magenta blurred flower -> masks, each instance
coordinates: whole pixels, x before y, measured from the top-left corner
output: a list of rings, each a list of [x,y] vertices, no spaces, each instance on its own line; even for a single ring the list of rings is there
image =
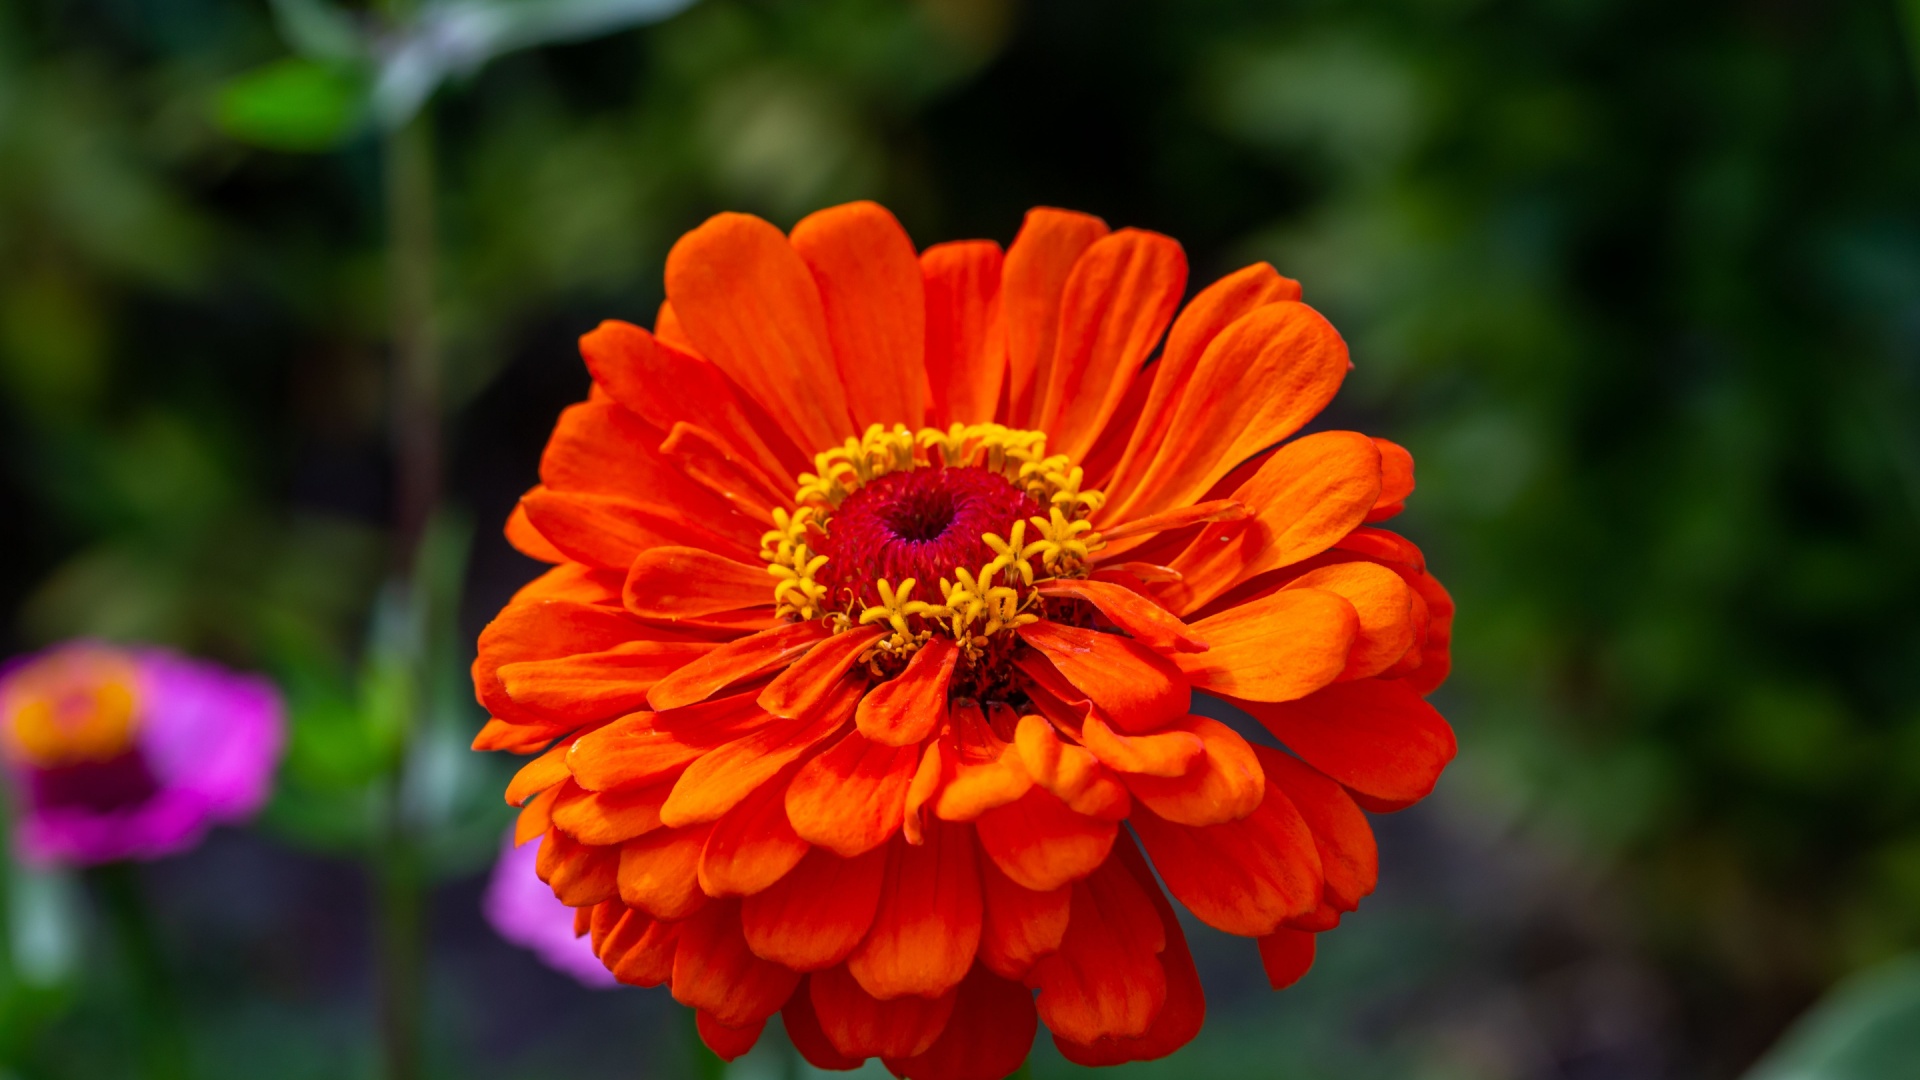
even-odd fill
[[[26,860],[38,864],[84,865],[165,856],[197,845],[212,825],[251,817],[267,797],[285,737],[282,701],[270,683],[153,647],[122,647],[75,641],[0,667],[0,753],[13,786],[17,849]]]
[[[503,939],[534,952],[544,963],[589,987],[606,988],[618,985],[614,977],[595,955],[589,938],[574,933],[575,910],[556,898],[551,888],[537,876],[536,865],[539,843],[531,842],[516,848],[510,828],[483,899],[483,909],[488,920]]]

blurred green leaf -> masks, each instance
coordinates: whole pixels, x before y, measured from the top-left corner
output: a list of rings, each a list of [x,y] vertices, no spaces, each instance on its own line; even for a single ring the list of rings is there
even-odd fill
[[[1920,958],[1908,957],[1861,974],[1841,984],[1790,1030],[1787,1036],[1746,1076],[1746,1080],[1908,1080],[1920,1066]]]
[[[271,149],[296,152],[317,152],[331,149],[352,133],[363,113],[366,91],[363,79],[351,68],[299,58],[292,58],[272,63],[236,78],[221,89],[215,115],[221,128],[236,139]]]

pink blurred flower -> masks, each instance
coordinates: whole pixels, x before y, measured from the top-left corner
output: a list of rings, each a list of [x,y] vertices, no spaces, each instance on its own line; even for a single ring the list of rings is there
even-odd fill
[[[248,819],[267,798],[285,737],[282,701],[270,683],[159,649],[75,641],[13,662],[0,670],[0,757],[14,786],[16,848],[26,860],[39,864],[89,865],[127,859],[152,859],[196,846],[213,824]]]
[[[532,951],[549,966],[592,988],[611,988],[618,983],[594,953],[589,938],[574,935],[574,910],[557,899],[549,886],[538,877],[535,867],[539,844],[531,842],[516,848],[510,828],[483,899],[484,914],[501,938]]]

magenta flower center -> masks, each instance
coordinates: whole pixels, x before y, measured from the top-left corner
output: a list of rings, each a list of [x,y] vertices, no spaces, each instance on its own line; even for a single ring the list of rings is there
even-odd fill
[[[830,558],[819,574],[831,606],[839,607],[855,596],[870,605],[881,600],[874,583],[883,579],[897,586],[910,577],[921,583],[916,595],[938,600],[937,580],[952,576],[956,567],[976,569],[995,558],[993,550],[981,539],[988,532],[1006,538],[1016,522],[1043,513],[1038,503],[998,472],[975,466],[913,469],[882,475],[852,492],[831,516],[818,551]]]

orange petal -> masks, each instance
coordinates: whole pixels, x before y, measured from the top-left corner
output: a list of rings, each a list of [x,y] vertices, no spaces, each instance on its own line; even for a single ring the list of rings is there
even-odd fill
[[[711,432],[770,477],[791,489],[796,480],[792,465],[805,465],[808,459],[793,448],[789,441],[761,417],[759,408],[746,404],[716,366],[631,324],[609,320],[581,338],[581,351],[596,383],[605,388],[614,400],[646,420],[655,429],[669,433],[677,422],[688,421]],[[660,387],[673,387],[673,394],[660,393]]]
[[[741,536],[728,536],[696,524],[696,516],[681,506],[645,499],[579,492],[563,492],[540,486],[527,493],[520,502],[533,524],[569,557],[599,568],[625,571],[639,554],[654,547],[690,544],[738,558],[752,558],[755,552]]]
[[[696,1012],[696,1030],[703,1043],[721,1060],[730,1062],[750,1051],[757,1042],[764,1029],[766,1021],[765,1016],[740,1028],[721,1024],[709,1010],[701,1009]]]
[[[927,825],[924,815],[924,808],[933,800],[948,777],[950,766],[941,740],[929,740],[924,746],[906,795],[902,825],[903,836],[910,845],[923,844]]]
[[[746,738],[724,744],[687,767],[662,810],[663,821],[671,825],[714,820],[732,808],[790,764],[842,729],[856,705],[860,684],[848,683],[834,696],[821,703],[814,715],[788,720],[777,720]]]
[[[659,811],[670,789],[670,784],[657,784],[649,787],[625,788],[609,792],[587,791],[576,786],[552,807],[552,821],[555,827],[584,843],[596,845],[615,845],[652,831],[660,826]]]
[[[811,848],[793,830],[785,812],[783,777],[761,785],[715,822],[702,852],[698,870],[699,887],[709,896],[750,895],[768,888],[796,866]]]
[[[924,1052],[916,1057],[887,1059],[886,1066],[896,1075],[910,1080],[971,1080],[1009,1076],[1017,1070],[1030,1051],[1037,1028],[1037,1014],[1030,991],[1018,982],[1008,981],[976,965],[959,986],[953,1012],[941,1036]]]
[[[808,268],[779,229],[751,215],[723,212],[681,238],[668,254],[665,290],[682,325],[700,353],[730,377],[803,448],[833,447],[855,431],[832,355],[821,298]]]
[[[1180,777],[1187,773],[1206,751],[1200,736],[1186,730],[1166,730],[1147,736],[1129,736],[1117,733],[1096,715],[1088,715],[1084,721],[1080,741],[1101,762],[1120,772],[1157,777]]]
[[[934,804],[936,816],[944,820],[956,822],[974,821],[989,811],[1019,800],[1033,787],[1033,780],[1021,764],[1017,750],[1009,745],[1001,750],[998,757],[980,762],[959,761],[941,786]]]
[[[1020,628],[1017,632],[1026,643],[1034,647],[1066,681],[1094,703],[1118,728],[1130,732],[1148,732],[1187,712],[1191,698],[1188,682],[1177,665],[1143,644],[1119,636],[1042,620]],[[1035,676],[1038,657],[1029,656],[1016,660],[1022,671],[1039,680],[1045,680],[1045,672]],[[1184,658],[1211,654],[1180,654]]]
[[[567,758],[570,748],[569,743],[564,742],[554,746],[521,767],[509,783],[505,795],[508,805],[517,807],[525,803],[529,798],[558,784],[569,777]]]
[[[884,627],[875,625],[846,631],[835,635],[806,653],[762,691],[758,699],[761,706],[778,716],[795,717],[803,714],[830,694],[873,643],[887,632]]]
[[[1023,978],[1039,958],[1058,949],[1068,926],[1071,892],[1066,886],[1046,891],[1031,890],[1011,880],[989,859],[978,859],[977,864],[982,884],[983,911],[979,961],[995,972],[1009,979]]]
[[[934,245],[919,256],[925,295],[926,334],[925,359],[930,388],[929,424],[943,429],[953,423],[979,423],[993,420],[1007,372],[1005,327],[999,316],[1003,255],[998,245],[990,241],[966,241]]]
[[[1165,928],[1147,890],[1116,858],[1110,858],[1084,880],[1073,884],[1070,920],[1060,949],[1036,962],[1026,981],[1040,990],[1036,1002],[1040,1017],[1058,1038],[1087,1044],[1105,1036],[1135,1037],[1145,1034],[1166,1001],[1167,979],[1157,955],[1166,947]]]
[[[912,1057],[927,1051],[945,1029],[954,1009],[957,993],[952,990],[935,998],[908,996],[882,1001],[869,996],[842,964],[813,974],[809,981],[812,1004],[826,1037],[837,1051],[853,1058],[880,1056],[895,1058]]]
[[[1255,516],[1251,521],[1217,524],[1204,529],[1170,564],[1182,576],[1182,585],[1166,592],[1176,610],[1188,613],[1257,574],[1292,564],[1326,550],[1359,526],[1380,491],[1380,458],[1372,440],[1353,432],[1320,432],[1292,441],[1267,458],[1254,475],[1236,490],[1233,498],[1251,508]]]
[[[872,923],[885,874],[888,849],[882,848],[848,860],[819,849],[811,851],[797,866],[765,890],[745,897],[741,903],[741,918],[746,939],[756,954],[799,971],[814,971],[839,963],[860,943]]]
[[[984,812],[975,824],[983,851],[1010,879],[1027,888],[1045,893],[1090,874],[1107,857],[1117,834],[1117,823],[1076,813],[1052,793],[1036,787],[1014,802]]]
[[[1114,776],[1084,747],[1063,742],[1048,721],[1035,714],[1020,718],[1016,732],[1015,746],[1020,756],[1021,765],[1039,786],[1057,796],[1075,812],[1109,820],[1119,820],[1125,817],[1129,803],[1125,790]]]
[[[1128,521],[1124,524],[1101,528],[1101,537],[1110,544],[1116,541],[1208,523],[1245,520],[1253,514],[1244,504],[1232,499],[1219,499],[1164,511]]]
[[[524,589],[481,633],[472,671],[477,698],[490,714],[509,723],[552,724],[555,718],[515,703],[497,677],[500,668],[513,663],[606,650],[637,638],[677,636],[670,632],[649,634],[645,626],[618,608],[536,595],[526,597]],[[536,581],[529,589],[561,575],[558,569]]]
[[[747,695],[737,695],[666,713],[635,713],[583,735],[574,744],[567,761],[575,780],[588,790],[608,790],[671,779],[714,746],[758,732],[773,722]]]
[[[1229,609],[1193,624],[1193,631],[1210,644],[1207,653],[1175,654],[1172,659],[1196,687],[1222,694],[1259,701],[1283,701],[1302,697],[1334,681],[1346,666],[1350,648],[1359,631],[1359,616],[1342,596],[1316,589],[1287,589]]]
[[[690,477],[658,447],[666,432],[609,400],[599,398],[564,409],[542,455],[539,474],[544,487],[556,492],[628,499],[662,508],[657,529],[668,537],[667,542],[708,548],[716,536],[724,546],[757,554],[760,526],[735,512],[727,503]],[[566,549],[535,514],[532,521],[549,540]]]
[[[647,692],[648,702],[656,709],[663,710],[696,703],[735,683],[747,681],[784,668],[830,634],[829,629],[818,620],[796,623],[783,623],[722,645],[664,677]]]
[[[923,354],[926,333],[925,296],[920,267],[912,242],[892,214],[874,202],[859,201],[818,211],[801,220],[791,232],[791,245],[812,272],[824,310],[827,333],[856,428],[904,422],[911,430],[923,424],[929,392]]]
[[[1226,725],[1206,717],[1189,716],[1168,726],[1198,738],[1204,751],[1189,770],[1177,775],[1127,774],[1124,780],[1135,797],[1161,817],[1181,825],[1197,826],[1214,825],[1247,817],[1261,803],[1264,791],[1263,772],[1252,748],[1241,736]]]
[[[928,997],[942,994],[960,982],[972,965],[981,934],[982,903],[980,876],[975,864],[972,830],[964,826],[936,823],[927,832],[924,845],[893,844],[879,905],[867,937],[847,959],[848,970],[868,993],[883,1000],[910,994]]]
[[[547,831],[551,823],[551,810],[558,797],[569,785],[561,784],[548,789],[528,802],[516,819],[514,843],[518,846],[538,837]]]
[[[555,547],[531,524],[524,507],[516,504],[509,516],[503,532],[510,545],[523,554],[540,561],[552,564],[566,562],[567,556]]]
[[[648,689],[659,679],[713,650],[714,646],[706,642],[644,641],[627,642],[605,651],[502,665],[496,672],[502,686],[516,702],[553,716],[583,721],[622,714],[645,706]]]
[[[904,746],[917,744],[931,735],[946,712],[947,689],[961,652],[952,639],[935,635],[913,655],[899,675],[878,685],[863,698],[856,712],[856,724],[861,733],[875,742],[890,746]]]
[[[1317,934],[1283,928],[1260,938],[1258,944],[1261,960],[1273,990],[1287,989],[1306,974],[1315,959]]]
[[[1262,306],[1241,317],[1212,339],[1172,409],[1167,441],[1146,463],[1134,498],[1110,511],[1117,520],[1202,500],[1211,487],[1239,463],[1287,438],[1331,401],[1350,366],[1344,341],[1325,319],[1303,303],[1278,303]],[[1204,431],[1224,433],[1222,438],[1171,437]]]
[[[1061,314],[1061,299],[1074,266],[1083,253],[1109,231],[1104,222],[1090,215],[1044,207],[1030,210],[1006,255],[1002,277],[1001,305],[1007,337],[1008,363],[1006,423],[1016,427],[1027,427],[1045,389],[1035,379],[1054,356]]]
[[[1148,370],[1153,382],[1141,412],[1141,420],[1131,432],[1125,450],[1107,490],[1115,509],[1133,501],[1140,473],[1156,456],[1167,437],[1174,406],[1181,398],[1205,349],[1222,330],[1245,314],[1270,303],[1300,299],[1299,284],[1281,276],[1269,264],[1257,263],[1220,279],[1197,293],[1174,322],[1159,360]]]
[[[571,906],[578,907],[599,903],[617,896],[616,880],[619,863],[618,849],[598,847],[580,843],[560,832],[549,831],[543,839],[536,860],[536,872],[540,878],[551,886],[556,897]]]
[[[1267,784],[1261,805],[1250,815],[1238,821],[1196,828],[1174,824],[1141,807],[1130,820],[1169,891],[1202,921],[1229,933],[1251,936],[1266,935],[1290,918],[1313,911],[1319,902],[1324,881],[1312,835],[1297,810],[1277,786]]]
[[[710,827],[703,825],[685,829],[658,829],[620,847],[618,874],[618,894],[623,903],[645,911],[658,919],[673,920],[685,918],[705,903],[706,898],[698,886],[697,869]]]
[[[1036,589],[1043,595],[1051,597],[1070,597],[1090,603],[1117,627],[1153,650],[1160,653],[1204,651],[1207,647],[1181,620],[1145,596],[1113,583],[1081,579],[1055,579],[1039,583]]]
[[[1338,911],[1355,911],[1361,899],[1372,892],[1378,880],[1378,856],[1374,835],[1361,809],[1339,784],[1293,756],[1259,746],[1256,750],[1268,783],[1276,783],[1284,790],[1312,832],[1324,875],[1324,901]]]
[[[1048,432],[1048,450],[1077,460],[1086,456],[1127,393],[1172,318],[1184,291],[1188,264],[1179,243],[1166,236],[1137,229],[1123,229],[1097,240],[1076,260],[1062,293],[1056,344],[1049,362],[1036,374],[1038,407],[1032,427]]]
[[[669,620],[773,604],[772,581],[763,565],[752,565],[688,547],[661,547],[640,553],[631,564],[622,597],[628,609],[638,616]]]
[[[1116,846],[1116,857],[1150,898],[1163,928],[1166,944],[1159,957],[1167,982],[1166,1001],[1145,1033],[1137,1037],[1106,1036],[1089,1043],[1074,1043],[1055,1035],[1055,1045],[1067,1059],[1082,1066],[1097,1067],[1161,1058],[1186,1045],[1199,1033],[1205,1018],[1205,1000],[1200,980],[1177,915],[1157,884],[1152,871],[1130,839]]]
[[[774,524],[771,508],[787,505],[794,485],[778,480],[752,461],[739,455],[723,438],[705,428],[682,420],[672,425],[660,446],[660,452],[678,464],[688,476],[722,499],[738,513],[768,527]]]
[[[1371,679],[1333,685],[1300,700],[1279,704],[1237,703],[1311,766],[1368,799],[1374,809],[1397,809],[1427,796],[1456,751],[1456,740],[1448,724],[1434,708],[1400,680]]]
[[[858,1068],[865,1059],[846,1056],[835,1049],[822,1028],[813,1006],[810,985],[812,979],[805,976],[782,1010],[783,1025],[790,1040],[805,1061],[817,1069],[836,1071],[846,1071]]]
[[[655,920],[644,912],[627,909],[622,906],[624,913],[598,947],[598,953],[606,967],[624,984],[647,987],[660,985],[671,977],[681,923]]]
[[[765,1019],[782,1006],[798,983],[800,974],[752,954],[743,936],[738,901],[714,901],[685,922],[675,954],[671,984],[673,997],[683,1004],[710,1012],[718,1022],[739,1028]]]
[[[786,792],[786,810],[796,832],[806,841],[848,857],[876,848],[900,828],[904,815],[904,798],[921,756],[916,746],[883,746],[854,731],[803,766]]]
[[[1287,589],[1316,589],[1342,596],[1353,606],[1360,624],[1348,660],[1340,674],[1341,681],[1364,678],[1381,673],[1401,658],[1416,642],[1413,592],[1399,573],[1375,563],[1361,561],[1326,566],[1310,571],[1288,584]]]
[[[576,725],[569,723],[541,724],[537,725],[513,723],[491,716],[470,745],[471,749],[478,751],[504,751],[520,755],[536,754],[544,751],[554,739],[572,730]]]

